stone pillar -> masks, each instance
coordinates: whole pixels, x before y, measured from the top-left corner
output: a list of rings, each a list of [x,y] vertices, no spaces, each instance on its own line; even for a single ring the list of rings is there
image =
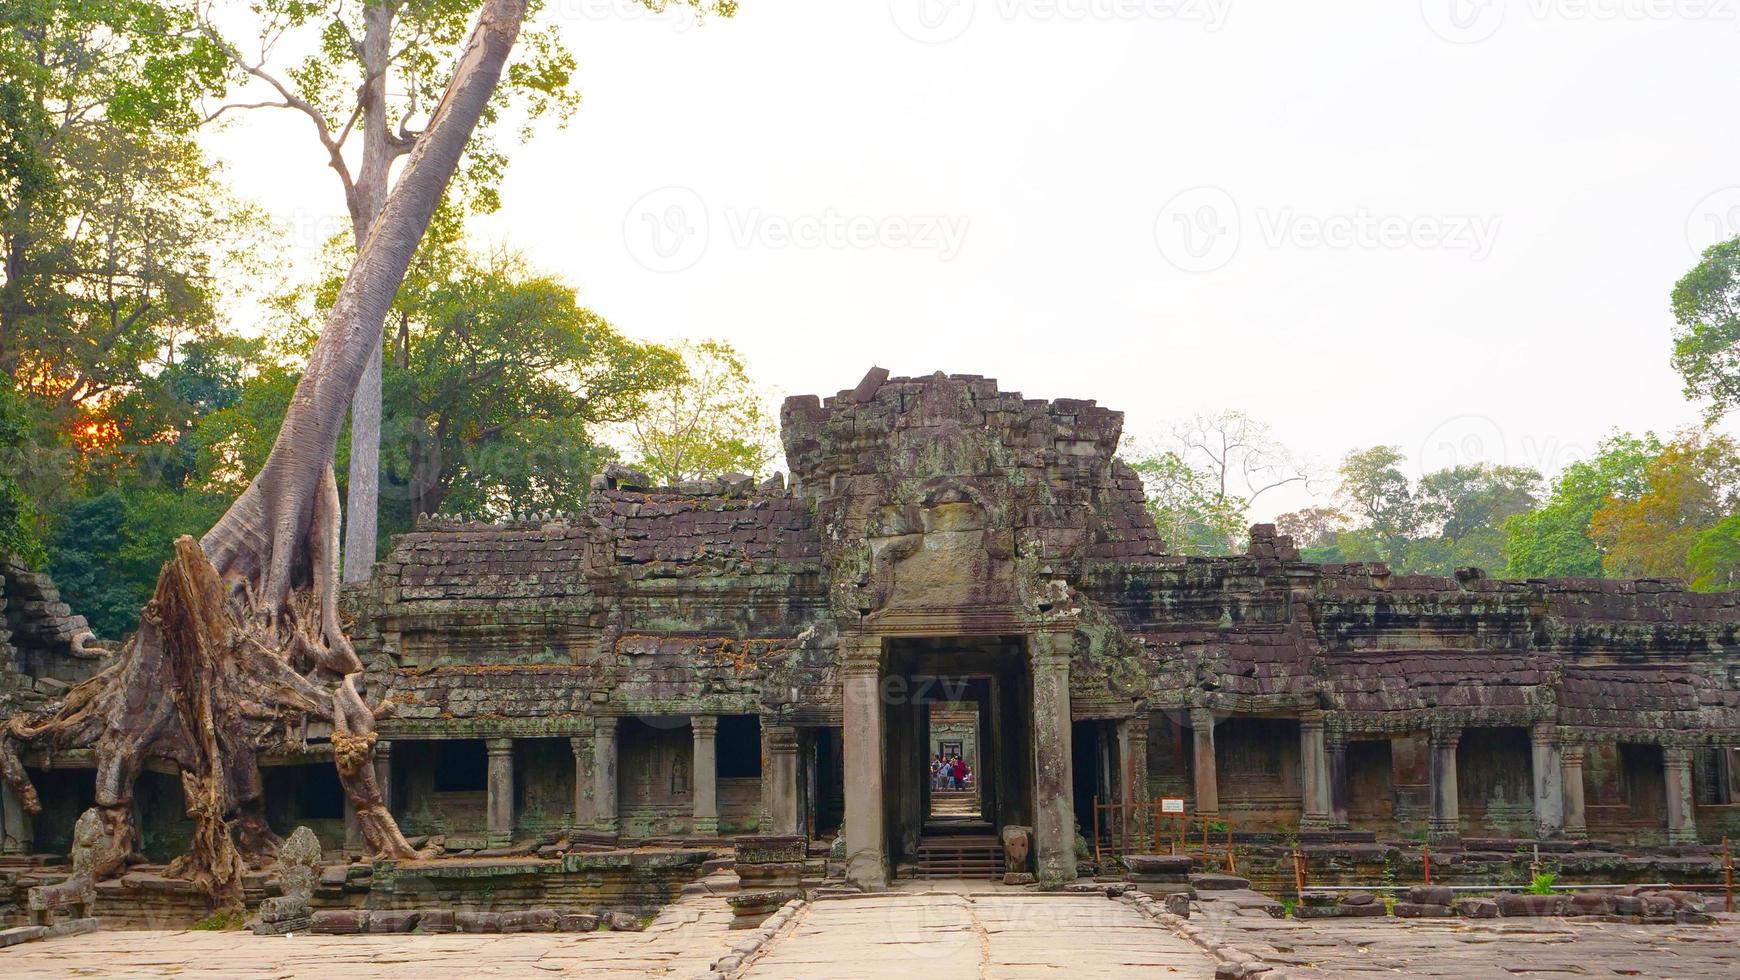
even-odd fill
[[[618,734],[618,719],[614,717],[595,717],[594,723],[592,779],[593,785],[593,826],[597,831],[608,834],[619,833],[617,802]]]
[[[1585,792],[1583,770],[1586,748],[1580,745],[1564,745],[1561,750],[1561,771],[1564,812],[1564,831],[1566,836],[1572,839],[1586,839],[1588,835],[1585,802]]]
[[[1118,720],[1118,730],[1122,783],[1122,798],[1125,802],[1140,803],[1148,801],[1148,759],[1147,750],[1150,720],[1149,715],[1145,712],[1132,717]]]
[[[1070,654],[1074,639],[1073,632],[1049,631],[1036,633],[1030,637],[1030,661],[1032,666],[1034,775],[1033,788],[1035,802],[1034,849],[1040,889],[1055,889],[1076,878],[1075,823],[1073,804],[1072,740],[1069,682]]]
[[[1325,734],[1325,720],[1322,711],[1308,711],[1300,715],[1302,804],[1301,829],[1327,829],[1331,824],[1330,783]]]
[[[881,696],[881,641],[879,637],[841,637],[840,670],[842,681],[842,734],[844,766],[844,835],[846,839],[846,880],[866,890],[885,890],[889,881],[883,790],[883,706]]]
[[[1435,729],[1430,734],[1430,788],[1431,814],[1429,822],[1429,839],[1434,840],[1452,840],[1460,838],[1460,831],[1456,750],[1462,733],[1461,729]]]
[[[510,738],[492,738],[486,740],[488,773],[487,778],[487,841],[492,848],[511,845],[514,826],[514,767],[513,752],[514,740]]]
[[[1196,816],[1217,819],[1219,812],[1213,711],[1207,707],[1199,706],[1190,710],[1194,749],[1193,764]]]
[[[0,779],[0,854],[16,854],[27,853],[32,850],[33,830],[30,819],[23,809],[21,799],[9,783]]]
[[[716,716],[698,716],[691,717],[693,744],[693,833],[700,835],[713,835],[718,833],[717,774],[717,757],[716,740],[718,721]]]
[[[391,761],[393,742],[386,740],[377,740],[374,749],[374,773],[382,804],[389,814],[393,814],[392,771]]]
[[[1696,843],[1698,838],[1695,820],[1693,786],[1691,768],[1692,761],[1691,750],[1683,746],[1663,746],[1667,810],[1667,834],[1669,843]]]
[[[569,741],[574,762],[573,785],[573,833],[589,832],[593,829],[594,817],[592,802],[591,758],[592,750],[590,739],[582,736],[570,736]]]
[[[354,805],[346,793],[343,799],[343,817],[344,835],[343,848],[345,852],[350,854],[361,853],[364,845],[364,841],[358,816]]]
[[[1327,769],[1329,784],[1330,814],[1330,824],[1333,829],[1345,830],[1350,828],[1349,817],[1350,793],[1347,754],[1347,732],[1330,728],[1325,734]]]
[[[1564,836],[1564,808],[1562,762],[1554,723],[1544,722],[1534,726],[1531,733],[1534,810],[1537,837],[1541,839],[1556,839]]]
[[[765,808],[770,821],[767,833],[786,835],[799,833],[798,736],[796,727],[785,725],[768,725],[763,727],[769,778],[765,782],[769,794]]]

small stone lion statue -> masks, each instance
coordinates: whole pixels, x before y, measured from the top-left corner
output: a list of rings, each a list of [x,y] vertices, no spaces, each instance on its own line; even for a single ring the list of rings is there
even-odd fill
[[[1025,826],[1008,825],[1003,828],[1001,834],[1004,849],[1006,880],[1011,876],[1030,875],[1031,840],[1032,828]]]

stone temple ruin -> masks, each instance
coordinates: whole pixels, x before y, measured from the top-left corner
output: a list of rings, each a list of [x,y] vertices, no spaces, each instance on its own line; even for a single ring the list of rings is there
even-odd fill
[[[1293,838],[1351,853],[1382,838],[1474,850],[1478,841],[1535,841],[1569,856],[1588,838],[1628,852],[1684,856],[1740,830],[1734,751],[1740,744],[1740,615],[1734,595],[1694,594],[1675,581],[1495,580],[1472,568],[1450,578],[1395,575],[1380,564],[1310,565],[1268,525],[1253,528],[1248,554],[1214,558],[1170,556],[1146,511],[1140,478],[1116,457],[1123,416],[1088,400],[1032,400],[975,375],[893,378],[875,369],[852,391],[788,399],[781,414],[789,483],[734,476],[662,489],[619,467],[597,477],[586,513],[484,525],[430,517],[396,541],[369,584],[346,595],[372,690],[398,707],[380,726],[377,769],[405,833],[443,839],[448,853],[503,854],[522,842],[681,843],[744,834],[837,837],[833,874],[864,890],[981,859],[1001,874],[1003,828],[1032,828],[1032,871],[1043,888],[1075,879],[1096,802],[1184,798],[1188,813],[1255,840]],[[322,730],[269,757],[263,783],[269,818],[281,834],[305,824],[331,849],[358,846]],[[46,810],[27,822],[7,790],[0,840],[10,852],[63,852],[91,793],[87,753],[27,756]],[[976,812],[935,819],[928,768],[933,708],[974,754]],[[172,857],[189,833],[171,768],[147,771],[136,796],[147,856]],[[65,682],[41,643],[0,656],[0,715],[17,709],[36,678]]]

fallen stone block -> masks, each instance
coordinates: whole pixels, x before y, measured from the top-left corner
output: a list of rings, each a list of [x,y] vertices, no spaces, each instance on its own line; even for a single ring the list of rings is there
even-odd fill
[[[0,948],[3,948],[46,937],[48,930],[45,926],[21,926],[0,930]]]
[[[1394,915],[1399,918],[1425,918],[1448,917],[1454,915],[1449,905],[1441,904],[1406,902],[1398,902],[1394,908]]]
[[[411,932],[416,928],[420,920],[420,912],[413,910],[380,910],[369,913],[368,932],[372,934],[390,934]]]
[[[284,935],[312,932],[312,914],[305,914],[297,917],[267,922],[263,921],[255,923],[251,928],[252,934],[267,936]]]
[[[1612,899],[1613,912],[1617,915],[1630,917],[1643,916],[1645,909],[1645,903],[1642,899],[1634,895],[1614,895]]]
[[[1233,875],[1221,874],[1196,874],[1189,877],[1190,884],[1200,891],[1219,891],[1246,890],[1250,888],[1250,880]]]
[[[1467,918],[1482,919],[1496,918],[1499,914],[1499,907],[1497,902],[1491,898],[1472,897],[1458,898],[1452,905],[1457,914]]]
[[[1165,907],[1167,911],[1181,918],[1188,919],[1190,915],[1190,896],[1181,892],[1165,896]]]
[[[645,926],[640,917],[631,912],[621,911],[613,911],[608,914],[607,920],[612,931],[627,931],[632,932],[643,931]]]
[[[1576,915],[1604,915],[1613,913],[1615,897],[1611,895],[1593,892],[1583,892],[1572,895],[1568,902],[1567,914]]]
[[[364,910],[345,909],[315,911],[312,916],[311,932],[318,934],[337,935],[361,934],[367,931],[367,925],[370,913]]]
[[[1340,917],[1344,910],[1339,906],[1301,905],[1296,905],[1292,913],[1295,918],[1303,920],[1322,919],[1330,919]],[[1381,905],[1378,910],[1382,911]]]
[[[564,932],[590,932],[597,930],[600,919],[598,915],[583,913],[564,912],[558,914],[557,931]]]
[[[1675,921],[1679,924],[1712,925],[1716,923],[1715,917],[1705,912],[1688,909],[1680,909],[1675,914]]]
[[[1498,897],[1497,901],[1500,914],[1505,917],[1556,916],[1563,914],[1565,898],[1558,895],[1506,894]]]
[[[558,913],[552,909],[533,909],[507,912],[501,914],[501,932],[506,933],[533,932],[555,932],[558,925]]]
[[[1411,887],[1408,891],[1406,901],[1411,904],[1448,906],[1454,902],[1455,898],[1454,890],[1450,887],[1442,886],[1423,885]]]
[[[1343,906],[1368,906],[1380,904],[1373,893],[1359,892],[1346,893],[1338,903]]]
[[[1122,860],[1125,866],[1131,873],[1141,875],[1188,875],[1192,866],[1192,858],[1186,855],[1127,855]]]
[[[456,931],[455,914],[451,909],[435,909],[433,910],[420,910],[419,920],[417,930],[427,933],[443,933]]]
[[[492,912],[459,911],[454,914],[455,930],[462,933],[499,933],[501,929],[501,913]]]

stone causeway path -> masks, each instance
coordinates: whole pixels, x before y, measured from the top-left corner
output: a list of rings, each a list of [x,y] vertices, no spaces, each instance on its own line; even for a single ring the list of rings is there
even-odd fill
[[[807,906],[734,975],[753,980],[845,980],[888,977],[904,980],[1131,977],[1213,978],[1215,959],[1130,905],[1094,894],[1045,895],[966,882],[926,882],[875,896],[818,901]],[[578,934],[320,936],[260,937],[238,932],[112,931],[33,942],[0,951],[0,975],[8,979],[49,977],[306,978],[409,977],[420,980],[472,977],[536,977],[569,974],[602,980],[649,977],[699,980],[747,934],[729,929],[732,913],[720,894],[694,894],[667,908],[645,931]],[[1260,963],[1262,980],[1325,980],[1378,974],[1475,980],[1521,977],[1633,977],[1732,980],[1740,976],[1740,916],[1719,914],[1716,926],[1645,926],[1573,920],[1403,920],[1383,919],[1277,920],[1226,901],[1206,901],[1190,919],[1208,942]]]
[[[909,980],[998,980],[1040,977],[1065,978],[1163,977],[1207,980],[1215,975],[1212,961],[1198,949],[1134,909],[1099,895],[1036,895],[1014,891],[973,894],[901,891],[865,898],[814,902],[791,926],[769,942],[743,975],[750,980],[851,980],[855,978],[905,978]]]

